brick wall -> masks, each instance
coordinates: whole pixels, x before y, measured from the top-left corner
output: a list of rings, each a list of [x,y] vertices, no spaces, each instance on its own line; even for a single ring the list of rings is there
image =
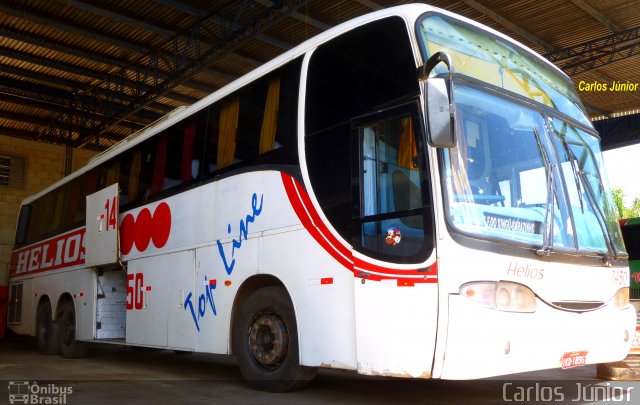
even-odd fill
[[[12,138],[0,135],[0,155],[5,155],[25,158],[25,169],[22,187],[16,187],[0,186],[0,286],[7,285],[8,270],[10,255],[14,240],[17,219],[21,200],[40,191],[63,177],[65,150],[64,146],[55,145]],[[72,169],[76,170],[86,164],[95,152],[82,149],[73,149]]]

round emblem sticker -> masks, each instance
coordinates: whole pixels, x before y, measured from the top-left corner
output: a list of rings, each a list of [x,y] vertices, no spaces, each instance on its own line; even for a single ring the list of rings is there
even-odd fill
[[[385,243],[390,246],[395,246],[399,244],[401,240],[401,233],[399,229],[394,227],[389,227],[386,232]]]

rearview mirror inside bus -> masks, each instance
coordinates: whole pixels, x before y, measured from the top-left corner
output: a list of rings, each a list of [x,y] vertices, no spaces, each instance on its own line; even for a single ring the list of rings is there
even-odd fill
[[[428,137],[429,144],[434,147],[450,148],[455,146],[454,121],[451,107],[452,105],[449,95],[446,79],[442,78],[430,77],[426,83],[427,87],[426,96],[427,100],[426,105],[427,115]]]

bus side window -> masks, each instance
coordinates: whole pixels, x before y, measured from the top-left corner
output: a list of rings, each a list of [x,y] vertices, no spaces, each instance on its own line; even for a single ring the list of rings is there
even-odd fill
[[[235,167],[261,163],[297,163],[296,137],[297,119],[297,102],[301,59],[297,59],[268,75],[258,79],[244,88],[228,96],[210,107],[207,126],[209,131],[206,141],[204,171],[206,176],[210,177],[229,167]],[[286,149],[283,153],[280,149]]]
[[[26,243],[28,239],[28,227],[31,213],[32,205],[23,205],[20,211],[16,236],[15,244],[20,245]]]
[[[76,223],[80,222],[84,218],[86,202],[85,201],[85,195],[91,193],[86,193],[85,188],[81,186],[85,178],[79,177],[64,186],[67,190],[67,201],[64,210],[63,227],[67,228]]]
[[[211,108],[208,117],[208,127],[209,132],[206,138],[205,149],[205,175],[210,175],[217,171],[218,168],[217,163],[217,155],[219,136],[219,108]]]
[[[429,251],[431,242],[430,236],[432,227],[428,210],[428,193],[423,193],[422,187],[423,181],[420,168],[422,158],[419,154],[411,116],[406,115],[386,117],[375,114],[370,119],[357,127],[359,136],[360,148],[354,148],[354,158],[359,162],[358,167],[359,176],[352,176],[360,180],[355,182],[355,196],[359,196],[360,204],[355,204],[353,229],[354,233],[353,244],[355,249],[376,258],[403,262],[415,260],[421,256],[425,250]]]

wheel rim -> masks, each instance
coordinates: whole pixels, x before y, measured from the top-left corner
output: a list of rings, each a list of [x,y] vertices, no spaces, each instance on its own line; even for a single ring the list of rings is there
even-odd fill
[[[258,314],[250,326],[248,340],[250,351],[256,361],[263,367],[269,369],[277,369],[287,355],[289,342],[288,337],[288,331],[284,320],[276,314],[271,312]]]

